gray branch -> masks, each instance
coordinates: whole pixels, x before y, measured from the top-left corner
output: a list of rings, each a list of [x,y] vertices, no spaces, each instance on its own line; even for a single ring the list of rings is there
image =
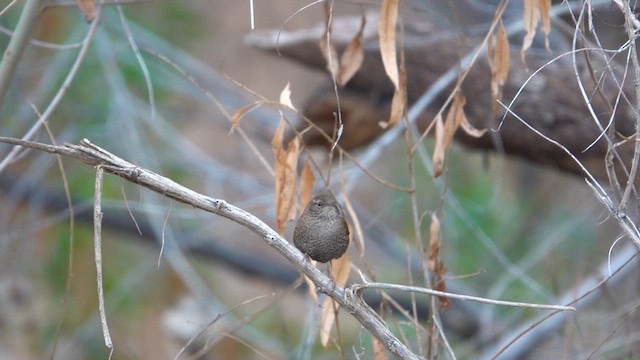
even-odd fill
[[[58,146],[6,137],[0,137],[0,142],[11,144],[74,158],[92,166],[100,166],[105,172],[117,175],[129,181],[140,185],[162,195],[191,206],[229,219],[249,229],[258,235],[269,245],[278,251],[313,282],[319,291],[331,297],[353,316],[395,356],[399,359],[419,359],[414,353],[394,335],[376,313],[359,297],[346,296],[344,289],[337,287],[333,281],[319,270],[297,249],[264,222],[252,214],[221,199],[216,199],[203,195],[185,187],[167,178],[128,162],[93,144],[87,139],[81,140],[80,145],[68,144]]]

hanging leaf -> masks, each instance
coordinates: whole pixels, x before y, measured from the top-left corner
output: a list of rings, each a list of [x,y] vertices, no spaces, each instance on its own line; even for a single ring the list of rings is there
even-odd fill
[[[439,112],[434,120],[435,122],[435,144],[433,156],[432,160],[434,169],[434,177],[438,177],[441,175],[444,164],[444,160],[446,147],[445,143],[444,134],[444,125],[442,117]]]
[[[445,152],[452,139],[455,132],[465,118],[463,107],[465,103],[465,98],[457,93],[454,98],[446,119],[443,125],[441,117],[436,119],[436,140],[433,158],[434,166],[434,177],[440,177],[444,163]]]
[[[375,337],[372,336],[374,355],[374,360],[388,360],[388,356],[387,355],[385,346]]]
[[[493,51],[493,58],[491,62],[491,71],[492,73],[491,88],[493,102],[492,103],[492,111],[496,115],[500,108],[497,100],[502,98],[502,91],[508,77],[509,70],[510,56],[508,37],[504,26],[501,21],[496,36],[496,45]]]
[[[550,13],[552,5],[550,0],[538,0],[538,7],[540,12],[543,25],[542,24],[542,29],[545,34],[545,43],[546,49],[550,51],[549,39],[548,35],[550,34],[551,28]]]
[[[354,231],[352,231],[355,225],[355,237],[359,241],[355,242],[361,256],[363,256],[365,251],[365,244],[364,240],[363,231],[360,223],[359,218],[352,205],[348,197],[345,195],[343,198],[345,203],[345,207],[347,212],[352,220],[354,224],[353,227],[348,220],[347,223],[349,230],[350,243],[353,243]],[[342,190],[344,195],[346,190],[346,189],[346,188],[343,182]]]
[[[325,348],[328,347],[331,328],[335,320],[339,307],[339,306],[331,297],[326,296],[322,305],[322,316],[320,322],[320,337],[321,343]],[[345,254],[340,258],[331,262],[332,276],[336,286],[343,288],[347,281],[351,270],[351,264],[349,255]]]
[[[306,207],[312,196],[313,188],[315,181],[315,177],[311,168],[309,161],[307,161],[302,171],[301,176],[301,182],[300,186],[301,190],[300,195],[301,199],[300,206],[302,210]]]
[[[240,108],[235,111],[234,112],[231,119],[232,126],[230,130],[229,134],[232,134],[235,129],[239,126],[240,120],[251,110],[252,110],[263,103],[260,101],[254,103],[246,105]]]
[[[403,63],[401,66],[399,87],[395,90],[394,95],[392,99],[391,112],[389,120],[387,126],[398,124],[405,114],[407,105],[406,82],[406,72]]]
[[[284,126],[285,122],[282,118],[272,140],[272,148],[275,159],[275,188],[276,220],[278,230],[282,235],[288,222],[295,219],[297,207],[297,165],[300,149],[300,141],[298,137],[291,140],[286,149],[283,148],[282,143],[284,136]]]
[[[340,69],[337,80],[339,86],[344,86],[356,73],[360,68],[364,60],[364,50],[362,46],[363,33],[366,23],[366,19],[364,14],[361,19],[361,23],[359,31],[354,37],[346,48],[341,58],[340,64]]]
[[[398,0],[383,0],[380,12],[379,29],[379,38],[380,50],[385,71],[397,90],[399,87],[399,75],[397,61],[396,46],[395,42],[398,11]]]
[[[525,59],[526,52],[531,46],[536,33],[536,29],[542,17],[543,24],[542,29],[545,34],[545,44],[548,50],[549,48],[549,41],[548,36],[551,30],[550,21],[551,0],[524,0],[524,10],[523,25],[525,32],[525,36],[521,51],[521,56],[522,62],[526,64]]]
[[[434,289],[441,291],[446,291],[446,283],[443,276],[448,272],[448,270],[441,259],[440,251],[442,243],[440,227],[440,222],[436,214],[432,214],[431,221],[430,232],[429,253],[427,261],[427,267],[434,276]],[[441,309],[445,309],[450,306],[450,302],[448,298],[444,297],[438,297],[441,304]]]

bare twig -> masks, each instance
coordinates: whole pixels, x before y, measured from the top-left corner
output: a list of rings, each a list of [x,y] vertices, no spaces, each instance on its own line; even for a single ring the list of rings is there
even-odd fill
[[[408,292],[420,293],[439,297],[443,297],[465,301],[471,301],[488,304],[503,306],[530,308],[541,310],[570,311],[575,311],[575,308],[570,306],[537,304],[496,300],[473,296],[457,294],[419,287],[409,286],[387,283],[378,283],[373,282],[369,283],[361,283],[350,286],[347,290],[353,291],[357,293],[364,289],[374,288],[375,289],[396,290]]]
[[[110,349],[112,354],[114,349],[107,322],[105,308],[103,283],[102,268],[101,236],[102,232],[102,220],[103,214],[101,208],[102,193],[103,177],[104,171],[102,166],[98,165],[96,168],[94,203],[94,245],[98,301],[99,311],[105,345]]]
[[[96,166],[105,171],[119,176],[130,182],[140,185],[164,196],[194,207],[229,219],[245,227],[258,235],[270,246],[279,252],[314,283],[319,291],[331,297],[353,316],[395,356],[399,359],[419,359],[414,353],[394,335],[374,311],[359,298],[348,297],[344,289],[337,287],[333,281],[318,269],[297,249],[274,230],[254,215],[223,200],[209,197],[196,192],[160,175],[143,168],[134,165],[118,157],[84,139],[79,145],[69,144],[57,146],[12,138],[0,137],[0,142],[26,147],[51,153],[63,155],[80,160],[89,165]]]
[[[59,104],[66,93],[71,83],[79,71],[80,66],[83,62],[100,20],[101,12],[101,7],[97,6],[96,16],[83,41],[82,46],[75,61],[60,88],[43,113],[38,118],[38,119],[24,136],[23,139],[31,139],[37,131],[48,119]],[[0,173],[14,160],[20,148],[13,148],[11,152],[0,161]],[[2,92],[2,85],[4,77],[2,71],[2,67],[5,63],[4,59],[0,65],[0,107],[3,95]],[[17,30],[12,39],[19,35]]]
[[[636,114],[640,104],[640,63],[637,55],[635,43],[636,41],[636,33],[640,27],[640,21],[635,17],[636,15],[632,13],[629,1],[625,1],[623,6],[618,1],[614,1],[620,6],[625,18],[625,27],[629,40],[629,49],[633,66],[635,85],[636,99]],[[625,189],[619,206],[622,212],[626,211],[627,203],[635,180],[638,169],[638,163],[640,159],[640,142],[635,142],[634,151],[631,168]],[[635,133],[637,137],[640,132],[640,119],[636,115],[635,127]]]
[[[43,0],[27,0],[13,35],[4,53],[0,66],[0,105],[1,105],[8,90],[16,70],[17,66],[28,43],[36,19],[41,11]]]

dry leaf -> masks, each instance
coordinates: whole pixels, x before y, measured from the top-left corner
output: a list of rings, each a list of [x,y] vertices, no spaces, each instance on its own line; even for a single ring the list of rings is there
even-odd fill
[[[435,144],[433,156],[432,160],[433,164],[434,172],[434,177],[440,177],[444,163],[444,159],[446,147],[444,137],[444,126],[442,117],[439,112],[434,120],[435,122]]]
[[[481,137],[487,131],[477,129],[470,124],[464,112],[464,106],[466,102],[465,97],[457,93],[454,98],[444,123],[439,113],[435,119],[436,124],[435,135],[435,144],[433,156],[434,172],[434,177],[440,177],[444,164],[445,152],[453,137],[457,129],[461,126],[468,135],[475,137]]]
[[[387,125],[394,125],[398,123],[402,118],[405,115],[407,103],[406,90],[406,72],[403,66],[400,73],[400,82],[399,87],[395,90],[394,95],[392,99],[391,112],[389,120]]]
[[[400,85],[395,42],[396,28],[398,12],[398,4],[399,0],[384,0],[381,7],[379,25],[379,36],[380,50],[385,71],[397,90]]]
[[[362,47],[363,32],[366,24],[366,19],[363,14],[361,21],[361,25],[359,30],[346,48],[341,58],[341,64],[337,79],[338,85],[343,86],[353,77],[360,68],[364,59],[364,50]]]
[[[96,11],[95,0],[76,0],[76,3],[78,7],[84,15],[85,19],[85,21],[89,23],[93,21],[95,19],[96,15]]]
[[[322,305],[322,313],[320,331],[320,336],[321,344],[326,348],[329,344],[330,331],[335,319],[339,306],[331,297],[326,296]],[[346,283],[350,274],[351,268],[350,256],[346,254],[340,258],[331,262],[332,276],[336,286],[343,288]]]
[[[388,360],[388,356],[387,355],[385,346],[375,337],[371,337],[373,338],[373,340],[374,360]]]
[[[466,133],[471,136],[474,137],[478,138],[482,136],[486,133],[486,129],[479,129],[475,128],[472,124],[471,125],[465,115],[462,122],[460,125],[465,132]]]
[[[281,120],[272,140],[272,148],[275,159],[275,191],[276,219],[278,231],[282,234],[288,222],[295,219],[297,207],[297,195],[296,191],[297,183],[297,165],[300,149],[300,141],[298,137],[294,138],[288,145],[287,149],[283,148],[282,143],[284,136],[284,120]]]
[[[280,94],[279,100],[280,104],[281,104],[290,108],[297,111],[297,110],[293,105],[291,99],[290,83],[288,82],[287,84]]]
[[[550,17],[551,5],[551,0],[538,0],[540,14],[543,24],[542,29],[545,34],[545,45],[548,51],[550,49],[549,40],[548,36],[551,30]]]
[[[229,134],[232,134],[235,129],[239,124],[242,117],[249,111],[253,109],[261,103],[257,102],[255,103],[249,104],[242,107],[236,110],[233,114],[231,120],[232,126],[230,130]]]
[[[316,287],[314,283],[305,275],[304,274],[304,278],[306,285],[307,283],[308,290],[311,296],[314,300],[316,304],[319,304],[319,299],[316,291]],[[312,261],[315,265],[315,261],[313,260]]]
[[[433,158],[434,166],[434,177],[440,177],[444,163],[445,152],[452,139],[455,132],[465,117],[463,109],[466,99],[457,93],[454,98],[445,121],[443,125],[441,117],[436,118],[436,140]]]
[[[434,290],[446,291],[446,284],[443,277],[447,272],[448,270],[441,260],[440,252],[442,239],[441,240],[440,222],[436,214],[432,214],[430,230],[429,255],[427,261],[427,268],[431,271],[434,276]],[[450,306],[450,302],[448,298],[444,297],[438,297],[441,304],[441,309],[445,309]]]
[[[492,108],[493,113],[496,114],[499,110],[499,105],[496,100],[502,98],[502,93],[504,85],[508,77],[510,56],[508,37],[504,26],[501,21],[496,36],[496,46],[493,53],[493,58],[491,64],[492,79],[491,84],[491,88],[493,101]]]
[[[309,161],[307,161],[302,171],[301,175],[300,186],[301,190],[300,192],[301,200],[300,205],[301,209],[304,209],[310,200],[312,196],[313,188],[315,181],[315,177],[311,168]]]
[[[360,257],[364,256],[365,249],[365,245],[363,233],[359,218],[352,205],[347,195],[343,196],[345,207],[350,218],[353,220],[355,228],[355,232],[357,240],[356,245],[359,251]],[[353,227],[348,220],[347,223],[349,230],[350,243],[353,243],[354,232],[352,230]],[[342,193],[345,194],[346,192],[346,185],[344,181],[341,183]]]
[[[547,48],[549,48],[549,43],[548,36],[551,30],[550,23],[550,18],[551,0],[524,0],[524,9],[523,26],[526,34],[522,44],[521,55],[522,60],[526,65],[525,58],[527,50],[531,47],[536,31],[536,29],[541,18],[543,22],[543,31],[545,34],[545,43]]]

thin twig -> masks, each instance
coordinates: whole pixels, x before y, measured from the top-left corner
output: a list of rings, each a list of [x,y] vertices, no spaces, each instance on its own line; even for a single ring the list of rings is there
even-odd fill
[[[27,45],[38,16],[41,12],[42,6],[45,0],[27,0],[22,12],[14,33],[3,55],[4,55],[0,64],[0,105],[2,104],[16,71],[15,71]]]
[[[98,165],[96,168],[95,187],[94,202],[94,245],[96,272],[96,276],[98,299],[99,314],[103,332],[103,336],[106,347],[110,349],[112,354],[114,349],[107,322],[105,307],[102,270],[102,257],[101,246],[102,222],[103,214],[101,208],[102,193],[103,177],[104,171],[102,166]]]
[[[488,304],[503,306],[530,308],[541,310],[566,311],[575,311],[575,308],[570,306],[537,304],[530,303],[496,300],[466,295],[456,294],[435,290],[419,287],[409,286],[387,283],[362,283],[358,284],[354,284],[347,289],[357,293],[364,289],[375,289],[396,290],[408,292],[420,293],[439,297],[443,297],[465,301],[471,301]]]
[[[46,122],[53,112],[57,107],[66,93],[76,75],[79,70],[80,66],[83,62],[92,39],[98,26],[101,14],[101,7],[97,6],[96,16],[91,25],[84,40],[81,48],[75,61],[66,77],[55,96],[42,114],[23,137],[23,139],[31,139],[40,128],[44,122]],[[13,148],[3,159],[0,163],[0,172],[2,172],[15,158],[21,148]],[[5,61],[0,62],[0,94],[2,85],[3,77],[1,68]],[[17,29],[14,37],[19,35]],[[0,105],[2,100],[2,95],[0,95]]]
[[[637,114],[640,107],[640,62],[639,62],[635,44],[636,40],[636,33],[640,28],[640,22],[631,11],[630,5],[629,1],[625,1],[623,6],[617,1],[613,1],[620,6],[625,18],[625,27],[629,40],[629,49],[633,66],[636,97],[635,109]],[[629,199],[631,192],[634,187],[634,183],[638,169],[638,164],[640,160],[640,142],[635,142],[634,151],[631,168],[625,189],[619,206],[622,212],[626,211],[627,203]],[[635,131],[636,137],[640,132],[640,117],[636,114]]]

